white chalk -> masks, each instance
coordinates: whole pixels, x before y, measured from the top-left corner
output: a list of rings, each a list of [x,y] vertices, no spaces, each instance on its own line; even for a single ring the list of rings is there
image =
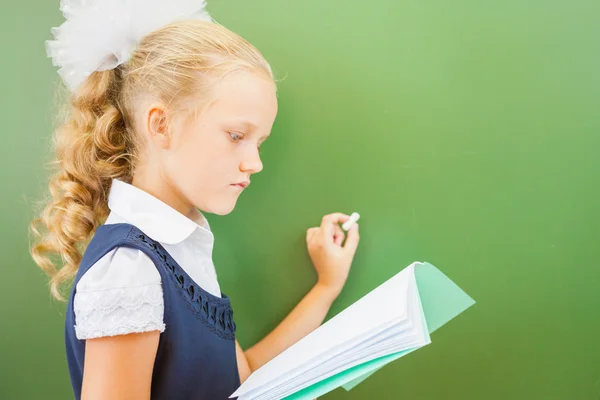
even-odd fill
[[[346,231],[348,231],[352,226],[355,222],[357,222],[360,217],[360,214],[356,212],[355,212],[353,213],[352,213],[348,220],[342,225],[342,229]]]

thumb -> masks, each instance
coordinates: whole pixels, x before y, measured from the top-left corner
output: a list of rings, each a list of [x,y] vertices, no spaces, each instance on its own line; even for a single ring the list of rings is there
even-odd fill
[[[344,247],[344,249],[346,249],[353,252],[356,251],[357,245],[358,247],[359,237],[359,228],[358,223],[354,223],[348,232],[347,238]]]

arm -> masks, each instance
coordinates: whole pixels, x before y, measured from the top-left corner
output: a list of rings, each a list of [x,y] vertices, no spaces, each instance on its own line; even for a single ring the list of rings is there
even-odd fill
[[[77,284],[73,302],[76,324],[80,328],[76,331],[78,340],[85,340],[85,351],[82,386],[82,400],[121,399],[133,400],[150,399],[151,378],[161,331],[164,327],[163,320],[163,295],[160,275],[152,259],[140,250],[126,247],[117,247],[96,262],[81,278]],[[126,307],[112,307],[122,298],[137,298],[141,303],[147,299],[160,299],[160,302],[152,302],[152,312],[146,307],[147,315],[146,326],[156,328],[145,332],[134,332],[128,324],[129,317],[133,317]],[[111,336],[111,332],[122,331],[122,335]],[[107,309],[113,310],[108,314]]]
[[[84,363],[84,371],[81,400],[121,399],[134,400],[150,400],[150,394],[152,373],[160,335],[159,330],[145,333],[137,333],[86,340],[86,351]]]
[[[288,348],[321,325],[337,295],[326,287],[316,284],[278,326],[263,339],[245,352],[248,363],[252,371],[257,369]]]
[[[350,216],[343,214],[335,213],[324,216],[320,227],[310,228],[307,232],[307,245],[310,257],[318,274],[318,282],[278,326],[263,339],[247,350],[243,352],[237,343],[238,353],[238,363],[247,366],[244,370],[240,369],[242,382],[254,371],[288,348],[321,325],[331,306],[343,288],[359,241],[358,225],[354,224],[348,233],[348,237],[344,246],[342,246],[345,236],[343,231],[338,224],[346,221]]]

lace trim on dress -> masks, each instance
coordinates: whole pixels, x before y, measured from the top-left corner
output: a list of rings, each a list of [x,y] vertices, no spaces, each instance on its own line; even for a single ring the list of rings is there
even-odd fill
[[[163,321],[164,311],[162,285],[159,283],[140,286],[90,291],[79,291],[75,294],[73,306],[76,321],[75,330],[77,338],[81,340],[109,336],[146,332],[156,330],[162,332],[166,329]]]

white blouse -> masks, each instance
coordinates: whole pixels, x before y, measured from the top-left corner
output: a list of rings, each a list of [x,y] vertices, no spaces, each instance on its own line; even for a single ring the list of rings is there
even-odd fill
[[[79,340],[156,330],[163,332],[165,328],[163,319],[164,309],[161,277],[152,260],[140,250],[126,247],[119,247],[110,251],[89,268],[78,282],[74,299],[75,331]],[[110,212],[105,224],[126,223],[134,225],[165,248],[173,258],[198,285],[215,296],[222,296],[212,258],[214,238],[207,220],[199,211],[193,221],[150,194],[121,180],[113,179],[108,201]]]

